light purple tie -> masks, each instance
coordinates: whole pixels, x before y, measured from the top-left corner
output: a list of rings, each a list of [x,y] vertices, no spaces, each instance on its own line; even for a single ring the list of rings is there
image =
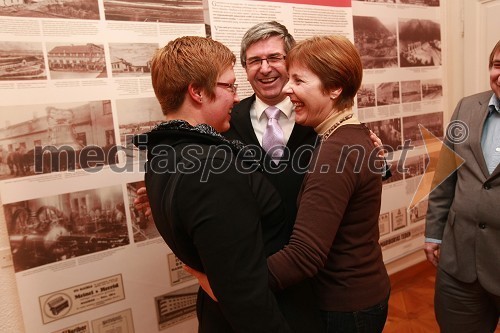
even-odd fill
[[[281,127],[278,122],[281,113],[280,109],[274,106],[270,106],[264,110],[268,118],[268,122],[265,131],[263,135],[262,146],[265,151],[269,154],[274,162],[278,163],[283,154],[284,150],[284,140],[283,131]]]

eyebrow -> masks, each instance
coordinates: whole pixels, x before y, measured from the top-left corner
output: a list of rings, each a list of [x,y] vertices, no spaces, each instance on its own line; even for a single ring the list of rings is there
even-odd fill
[[[273,53],[263,56],[267,58],[267,57],[271,57],[281,55],[283,54],[279,52],[275,52],[277,53]],[[262,58],[258,56],[254,56],[249,58],[246,60],[260,59]]]

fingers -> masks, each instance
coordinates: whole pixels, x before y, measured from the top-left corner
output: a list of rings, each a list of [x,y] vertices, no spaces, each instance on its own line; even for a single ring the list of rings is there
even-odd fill
[[[439,251],[440,245],[436,243],[425,243],[424,250],[427,260],[437,267],[437,266],[439,262]]]

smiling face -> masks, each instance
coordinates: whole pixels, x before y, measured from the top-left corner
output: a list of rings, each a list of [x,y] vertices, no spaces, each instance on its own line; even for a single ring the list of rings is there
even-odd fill
[[[266,61],[262,61],[261,65],[251,66],[247,63],[250,59],[263,58],[267,58],[274,55],[286,55],[284,42],[282,38],[278,36],[274,36],[254,43],[246,50],[246,55],[247,65],[245,69],[247,74],[247,79],[251,85],[256,95],[265,103],[269,105],[274,105],[282,101],[287,96],[282,92],[284,85],[288,82],[288,77],[284,60],[276,62],[271,65]]]
[[[497,50],[493,57],[492,66],[489,71],[490,75],[490,85],[496,96],[500,99],[500,49],[498,50]]]
[[[217,85],[214,92],[215,96],[213,100],[208,99],[203,102],[203,107],[201,111],[201,114],[203,118],[200,122],[205,123],[211,126],[220,133],[225,132],[230,128],[229,122],[231,118],[230,114],[234,105],[239,102],[238,95],[232,92],[231,88]],[[225,70],[218,78],[217,82],[234,84],[236,79],[233,68],[232,67]]]
[[[295,122],[301,125],[313,127],[317,126],[329,117],[336,112],[334,100],[340,94],[340,90],[325,91],[320,78],[307,68],[296,64],[291,64],[289,68],[290,79],[288,83],[284,88],[284,92],[289,96],[295,108]]]

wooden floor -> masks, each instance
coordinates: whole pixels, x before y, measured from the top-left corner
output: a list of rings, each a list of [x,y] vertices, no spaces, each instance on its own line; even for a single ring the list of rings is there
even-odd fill
[[[433,302],[435,277],[436,269],[429,262],[425,261],[390,276],[392,289],[389,304],[389,315],[383,333],[438,333],[439,329],[434,314]],[[500,325],[495,332],[500,333]]]

